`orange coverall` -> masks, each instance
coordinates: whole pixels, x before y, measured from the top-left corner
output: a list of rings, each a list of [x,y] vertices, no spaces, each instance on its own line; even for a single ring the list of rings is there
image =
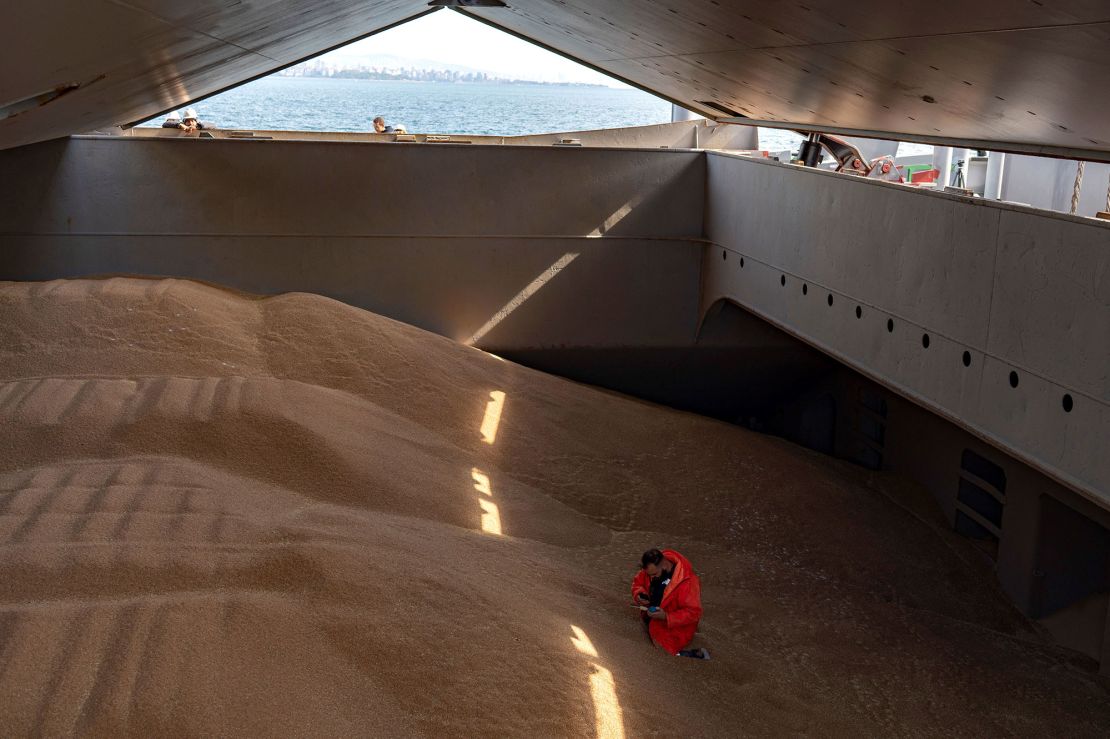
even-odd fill
[[[665,549],[662,555],[675,563],[670,582],[665,589],[660,607],[666,615],[666,620],[651,619],[649,623],[649,632],[654,642],[673,655],[688,645],[696,632],[702,613],[700,594],[700,580],[685,557],[673,550]],[[650,578],[642,568],[634,578],[631,589],[634,602],[637,594],[642,594],[646,599],[650,594]]]

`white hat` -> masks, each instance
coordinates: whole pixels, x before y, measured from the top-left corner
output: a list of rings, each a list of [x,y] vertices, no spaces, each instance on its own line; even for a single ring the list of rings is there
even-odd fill
[[[175,111],[171,111],[167,116],[167,121],[180,120],[180,115]]]
[[[184,111],[183,119],[197,119],[198,117],[196,110],[193,108],[189,108]]]

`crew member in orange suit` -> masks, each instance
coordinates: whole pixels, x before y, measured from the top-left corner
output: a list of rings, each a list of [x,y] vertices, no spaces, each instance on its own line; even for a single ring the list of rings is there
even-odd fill
[[[700,593],[700,581],[687,559],[673,549],[650,549],[641,556],[641,569],[634,578],[632,584],[633,603],[641,609],[643,619],[652,641],[672,655],[709,660],[709,652],[703,648],[685,649],[694,637],[702,612]]]

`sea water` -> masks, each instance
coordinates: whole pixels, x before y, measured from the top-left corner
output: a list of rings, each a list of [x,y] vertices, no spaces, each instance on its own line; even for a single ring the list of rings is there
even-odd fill
[[[485,135],[523,135],[648,125],[671,121],[671,103],[637,89],[527,83],[461,83],[269,76],[197,103],[199,119],[223,129],[316,131],[321,132],[371,132],[373,117],[381,115],[389,125],[403,124],[410,133]],[[760,129],[760,147],[771,151],[796,150],[801,137],[788,130]],[[925,153],[932,148],[905,144],[901,153]],[[159,127],[162,117],[142,125]]]
[[[353,79],[282,77],[267,77],[196,104],[200,120],[224,128],[264,130],[292,130],[342,132],[372,131],[372,119],[380,114],[389,125],[403,124],[409,132],[482,135],[518,135],[643,125],[670,121],[671,103],[635,89],[566,85],[392,81]],[[160,118],[147,125],[160,125]]]

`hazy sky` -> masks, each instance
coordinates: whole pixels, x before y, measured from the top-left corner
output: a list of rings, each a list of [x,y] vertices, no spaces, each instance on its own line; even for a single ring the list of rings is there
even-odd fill
[[[377,55],[388,55],[421,61],[423,66],[429,62],[467,66],[502,77],[545,81],[584,82],[623,86],[618,82],[526,42],[449,10],[442,10],[325,55],[320,59],[337,63],[352,62]]]

